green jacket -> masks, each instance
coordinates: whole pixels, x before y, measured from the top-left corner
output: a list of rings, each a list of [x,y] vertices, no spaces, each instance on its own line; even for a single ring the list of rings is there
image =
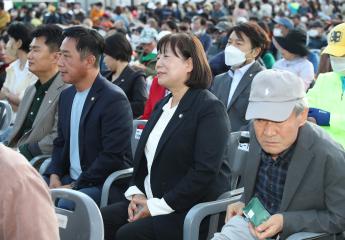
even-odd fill
[[[330,118],[330,126],[323,126],[324,129],[337,141],[345,147],[345,96],[343,96],[342,78],[345,79],[344,75],[338,73],[330,72],[328,73],[320,74],[313,88],[309,90],[307,95],[310,108],[311,107],[318,108],[327,111],[331,113]]]

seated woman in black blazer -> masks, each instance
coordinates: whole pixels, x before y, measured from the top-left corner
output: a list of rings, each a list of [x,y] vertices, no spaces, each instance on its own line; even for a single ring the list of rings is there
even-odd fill
[[[229,189],[229,182],[230,170],[227,162],[223,157],[230,130],[230,124],[224,105],[211,93],[207,90],[211,81],[211,72],[202,46],[197,37],[181,33],[165,35],[158,43],[158,59],[156,67],[159,83],[172,92],[158,103],[143,131],[137,148],[134,160],[134,171],[130,186],[125,194],[128,201],[116,203],[101,209],[104,221],[106,240],[139,240],[143,239],[158,240],[178,240],[183,238],[183,222],[188,211],[195,205],[202,202],[215,200],[221,194]]]
[[[131,60],[132,50],[131,46],[125,35],[122,33],[115,33],[105,39],[105,48],[104,52],[105,54],[104,61],[109,70],[109,71],[102,72],[102,75],[115,84],[122,88],[130,102],[133,114],[133,118],[138,118],[143,114],[144,108],[148,95],[146,85],[145,73],[141,70],[129,66],[129,61]]]

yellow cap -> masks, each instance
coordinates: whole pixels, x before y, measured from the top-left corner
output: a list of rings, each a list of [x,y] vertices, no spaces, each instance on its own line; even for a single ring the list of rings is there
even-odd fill
[[[345,22],[334,27],[328,35],[328,44],[327,46],[322,53],[323,54],[329,54],[333,56],[340,57],[345,55]]]

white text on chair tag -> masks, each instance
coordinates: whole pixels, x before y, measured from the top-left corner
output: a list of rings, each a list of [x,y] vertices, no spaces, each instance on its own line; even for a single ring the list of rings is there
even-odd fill
[[[238,148],[238,150],[240,150],[248,152],[249,150],[249,144],[247,143],[239,143]]]
[[[59,227],[65,229],[66,229],[68,221],[68,217],[64,215],[56,213],[58,221]]]
[[[136,139],[138,140],[138,138],[139,140],[142,133],[143,129],[136,129],[135,138]]]

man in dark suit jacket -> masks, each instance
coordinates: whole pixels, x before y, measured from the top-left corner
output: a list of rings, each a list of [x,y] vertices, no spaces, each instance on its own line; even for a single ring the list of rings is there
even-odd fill
[[[211,90],[224,104],[227,108],[228,115],[231,123],[232,131],[237,131],[248,124],[248,122],[245,118],[245,114],[248,104],[248,100],[252,81],[255,75],[264,69],[255,59],[258,59],[268,44],[268,35],[257,24],[251,23],[244,23],[233,27],[230,31],[230,34],[227,47],[224,52],[225,56],[225,64],[232,68],[227,72],[216,76],[213,83]]]
[[[46,172],[50,179],[49,183],[50,189],[63,186],[78,190],[87,194],[99,204],[102,186],[106,178],[114,171],[130,167],[131,163],[131,154],[130,139],[132,128],[132,115],[130,105],[123,91],[100,75],[98,65],[104,46],[104,40],[96,31],[78,26],[66,29],[63,33],[65,38],[61,46],[61,55],[58,64],[64,82],[74,85],[62,92],[59,105],[58,136],[55,140],[52,161]],[[59,205],[66,208],[73,208],[70,203],[60,201]]]
[[[305,93],[303,81],[292,73],[281,70],[266,70],[256,75],[253,81],[246,115],[246,119],[253,119],[253,129],[251,129],[250,146],[243,178],[244,182],[244,194],[239,202],[229,205],[227,213],[228,222],[223,228],[221,234],[216,234],[213,240],[262,239],[271,238],[279,234],[282,240],[297,232],[320,232],[337,233],[345,230],[345,173],[345,153],[343,148],[331,138],[318,126],[307,122],[308,108],[305,99]],[[241,215],[244,207],[253,197],[257,197],[271,215],[267,220],[255,227],[247,223]]]

